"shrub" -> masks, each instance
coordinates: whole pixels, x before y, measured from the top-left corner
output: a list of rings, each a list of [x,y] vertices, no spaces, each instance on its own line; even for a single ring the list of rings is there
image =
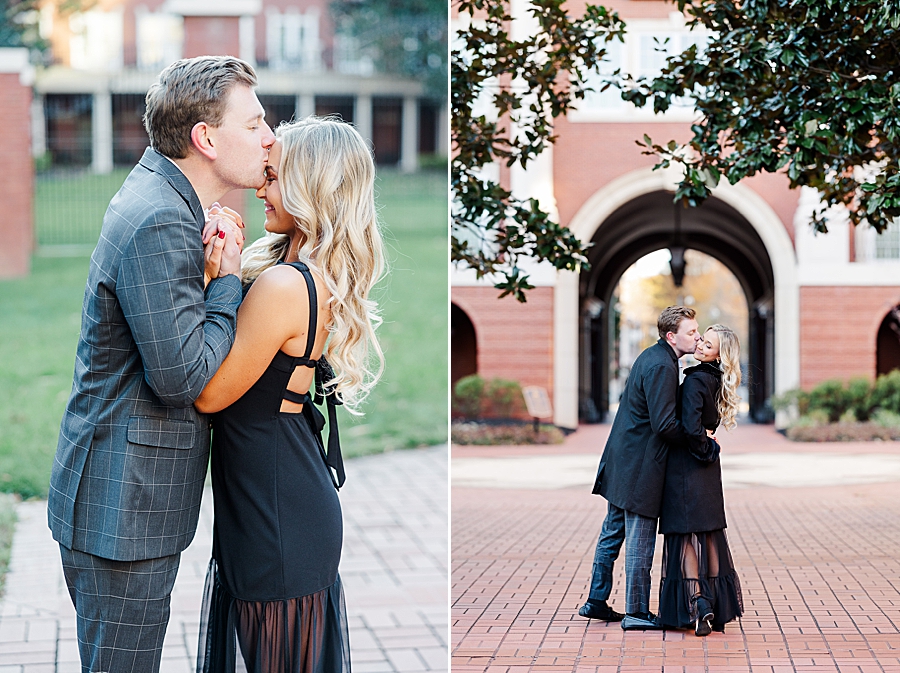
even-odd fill
[[[488,383],[485,394],[490,404],[491,416],[503,418],[510,418],[523,411],[524,401],[521,385],[517,381],[495,378]]]
[[[878,409],[872,414],[871,418],[872,422],[882,427],[891,428],[896,428],[900,429],[900,414],[887,409]]]
[[[849,409],[843,413],[852,412],[854,416],[854,421],[859,421],[863,422],[868,421],[874,409],[872,394],[873,384],[869,379],[863,378],[854,378],[847,383],[846,400]]]
[[[878,408],[895,413],[900,413],[900,370],[894,370],[887,374],[878,377],[871,392],[871,400],[873,408]]]
[[[476,374],[459,379],[454,387],[453,404],[454,410],[466,418],[471,419],[478,418],[481,414],[484,396],[485,384],[484,379]]]
[[[828,416],[829,422],[833,423],[837,422],[850,406],[850,397],[842,382],[836,379],[832,379],[821,383],[809,392],[808,403],[808,410],[823,410]]]

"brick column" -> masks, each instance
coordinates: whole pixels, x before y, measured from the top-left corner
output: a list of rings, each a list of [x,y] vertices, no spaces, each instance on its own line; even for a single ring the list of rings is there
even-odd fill
[[[28,51],[22,48],[0,48],[0,117],[5,121],[0,126],[0,210],[3,214],[0,220],[0,277],[5,278],[27,275],[30,269],[30,259],[34,244],[33,216],[34,176],[31,142],[31,107],[32,97],[31,82],[33,71],[28,61]]]

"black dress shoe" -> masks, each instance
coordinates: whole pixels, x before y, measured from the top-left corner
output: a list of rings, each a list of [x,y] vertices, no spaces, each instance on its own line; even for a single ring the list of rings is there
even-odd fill
[[[648,612],[640,613],[626,614],[621,623],[622,630],[659,630],[664,629],[658,617],[652,613]]]
[[[606,601],[593,602],[589,600],[579,609],[578,614],[583,617],[610,622],[618,622],[622,620],[624,616],[622,613],[619,613],[609,607]]]

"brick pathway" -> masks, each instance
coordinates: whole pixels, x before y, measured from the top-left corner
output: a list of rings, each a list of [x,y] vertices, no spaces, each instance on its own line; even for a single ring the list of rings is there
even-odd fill
[[[344,547],[341,566],[349,617],[353,673],[416,673],[447,671],[448,616],[447,603],[447,447],[436,447],[347,460],[347,481],[341,492],[344,521]],[[75,634],[75,617],[62,576],[58,547],[47,530],[45,502],[21,503],[6,591],[0,606],[0,673],[76,673],[80,671]],[[184,554],[172,598],[172,613],[164,645],[162,673],[191,673],[195,668],[200,600],[211,546],[212,502],[210,491],[206,491],[196,538]]]
[[[586,597],[594,548],[606,505],[582,486],[552,489],[452,488],[451,662],[453,673],[617,673],[621,672],[690,673],[696,671],[782,673],[791,672],[900,673],[900,479],[887,473],[881,483],[842,485],[840,475],[831,475],[831,486],[754,486],[725,490],[729,541],[743,587],[744,618],[727,626],[725,633],[697,639],[691,631],[623,632],[619,625],[585,620],[575,613]],[[870,459],[872,454],[900,455],[900,443],[809,445],[789,443],[771,429],[751,426],[722,437],[723,451],[770,453],[786,449],[810,457],[798,477],[816,472],[816,459],[824,453]],[[453,457],[565,455],[601,451],[608,428],[594,426],[571,436],[563,446],[538,449],[453,447]],[[623,563],[617,563],[612,605],[621,609],[624,604]],[[658,589],[661,537],[653,574],[653,587]]]

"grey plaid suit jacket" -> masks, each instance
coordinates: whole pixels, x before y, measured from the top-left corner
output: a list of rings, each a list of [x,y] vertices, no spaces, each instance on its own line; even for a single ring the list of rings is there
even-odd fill
[[[194,537],[208,461],[209,422],[191,406],[225,358],[232,345],[241,293],[240,281],[233,275],[211,281],[204,293],[203,278],[204,261],[201,234],[204,219],[199,199],[185,176],[167,158],[148,148],[109,205],[88,274],[72,391],[63,417],[49,491],[48,518],[54,539],[62,545],[113,560],[130,561],[162,557],[182,551]]]

